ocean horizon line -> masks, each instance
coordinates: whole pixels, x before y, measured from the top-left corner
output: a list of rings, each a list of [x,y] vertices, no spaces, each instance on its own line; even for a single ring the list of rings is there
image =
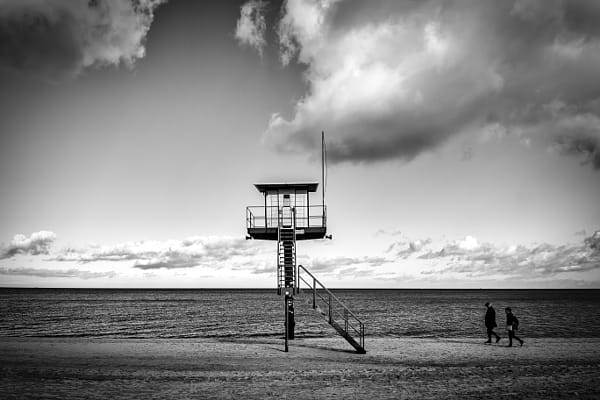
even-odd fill
[[[162,287],[158,288],[154,287],[51,287],[29,286],[0,286],[0,290],[13,289],[52,290],[145,290],[168,291],[178,290],[187,291],[199,290],[212,291],[272,291],[276,292],[277,288],[269,288],[257,287],[253,288],[239,287],[222,287],[218,288],[212,287]],[[451,291],[455,290],[462,291],[544,291],[550,290],[555,291],[575,291],[584,290],[588,291],[600,290],[600,288],[591,288],[587,287],[581,288],[495,288],[463,288],[459,287],[455,288],[377,288],[345,287],[329,287],[328,290],[350,290],[371,291],[375,290],[380,291],[393,291],[397,290],[414,291]],[[307,288],[300,292],[310,292],[311,289]]]

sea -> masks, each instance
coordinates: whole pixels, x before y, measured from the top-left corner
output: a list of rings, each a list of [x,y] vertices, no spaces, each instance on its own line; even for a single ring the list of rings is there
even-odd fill
[[[73,337],[106,338],[211,338],[281,336],[284,328],[284,298],[271,289],[191,289],[187,290],[153,289],[37,289],[1,288],[0,293],[0,337]],[[364,332],[366,337],[428,337],[461,338],[485,337],[484,317],[486,310],[484,304],[489,301],[496,308],[498,330],[501,334],[505,323],[504,307],[510,307],[519,320],[519,336],[526,338],[573,338],[600,337],[600,290],[407,290],[338,289],[331,291],[364,326]],[[294,296],[295,337],[328,337],[336,335],[335,330],[327,324],[329,293],[316,292],[316,309],[313,308],[313,293],[309,290]],[[336,319],[344,314],[338,310]]]

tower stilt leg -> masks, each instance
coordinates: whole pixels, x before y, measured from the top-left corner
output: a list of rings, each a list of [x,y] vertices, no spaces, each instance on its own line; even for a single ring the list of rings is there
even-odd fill
[[[285,330],[286,344],[288,340],[293,340],[295,336],[295,326],[294,303],[294,299],[292,295],[286,293],[285,300]]]

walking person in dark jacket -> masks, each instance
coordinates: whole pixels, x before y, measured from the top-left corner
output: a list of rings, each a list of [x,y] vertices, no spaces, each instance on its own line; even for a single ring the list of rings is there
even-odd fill
[[[523,340],[515,335],[515,332],[518,328],[518,321],[517,317],[513,315],[510,307],[507,307],[505,310],[507,316],[507,320],[506,324],[509,337],[509,342],[508,346],[512,348],[512,342],[513,338],[519,341],[521,346],[523,346],[524,342]]]
[[[485,316],[485,325],[487,329],[487,333],[488,339],[485,343],[492,343],[492,335],[494,335],[496,339],[496,343],[500,342],[501,337],[494,332],[493,330],[496,326],[497,328],[495,310],[489,302],[486,302],[485,305],[487,309]]]

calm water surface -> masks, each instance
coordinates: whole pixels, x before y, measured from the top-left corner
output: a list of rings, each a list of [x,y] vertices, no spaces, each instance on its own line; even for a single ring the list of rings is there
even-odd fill
[[[280,335],[283,328],[283,299],[272,290],[168,290],[0,289],[0,336],[148,338],[176,338]],[[351,310],[364,322],[366,336],[458,337],[482,337],[485,333],[483,322],[486,301],[491,301],[496,308],[498,326],[503,327],[505,320],[503,309],[509,305],[520,320],[520,337],[600,337],[600,290],[333,290],[334,294],[348,305]],[[301,336],[335,336],[334,331],[312,307],[312,293],[303,291],[295,300],[296,320],[296,335]]]

